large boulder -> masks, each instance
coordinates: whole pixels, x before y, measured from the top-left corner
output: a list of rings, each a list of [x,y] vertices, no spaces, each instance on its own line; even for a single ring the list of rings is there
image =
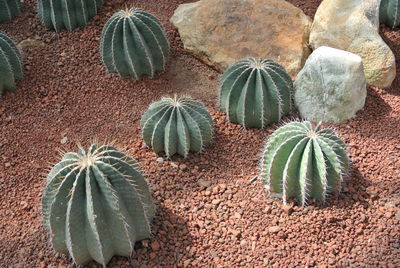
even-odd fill
[[[177,27],[184,45],[185,49],[221,72],[238,60],[249,57],[258,57],[271,59],[283,65],[293,78],[302,67],[310,52],[307,45],[311,20],[298,8],[283,0],[202,0],[194,3],[183,4],[178,7],[171,19],[172,23]]]
[[[395,78],[396,73],[395,58],[392,52],[380,36],[378,31],[379,25],[379,0],[324,0],[321,4],[316,12],[310,35],[310,44],[313,49],[323,46],[327,46],[336,48],[354,53],[360,56],[363,60],[365,75],[370,85],[382,88],[389,87]]]
[[[295,89],[294,98],[301,117],[316,122],[320,121],[328,123],[338,123],[343,122],[353,117],[357,111],[363,108],[367,92],[366,87],[366,79],[363,70],[363,65],[362,60],[358,55],[348,52],[328,47],[320,47],[313,52],[306,62],[304,68],[300,71],[294,84]]]

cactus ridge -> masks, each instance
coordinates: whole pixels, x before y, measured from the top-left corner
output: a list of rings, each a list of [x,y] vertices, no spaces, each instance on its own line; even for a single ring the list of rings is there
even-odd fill
[[[44,26],[49,29],[57,31],[66,30],[71,31],[76,28],[86,26],[89,20],[96,15],[98,11],[103,5],[103,0],[38,0],[37,5],[38,15]]]
[[[165,70],[165,66],[169,56],[169,44],[163,28],[157,18],[151,14],[141,9],[135,8],[118,11],[110,18],[104,27],[100,47],[100,51],[103,63],[106,67],[109,73],[116,73],[122,76],[131,76],[138,80],[141,76],[146,75],[153,77],[156,72]]]
[[[150,146],[157,154],[163,152],[169,157],[177,153],[186,158],[190,152],[200,152],[212,141],[213,135],[213,122],[211,117],[203,103],[187,98],[163,98],[159,101],[151,104],[147,111],[143,114],[141,121],[142,133],[146,145]]]
[[[71,152],[64,154],[62,160],[52,168],[47,177],[47,184],[42,199],[43,216],[45,225],[51,236],[52,245],[58,253],[70,254],[76,264],[84,264],[93,259],[105,266],[114,255],[130,256],[134,248],[135,242],[149,237],[151,233],[150,222],[154,216],[155,209],[147,183],[140,173],[138,164],[131,158],[112,146],[106,145],[101,146],[92,145],[86,153],[81,146],[77,153]]]
[[[252,58],[246,58],[238,61],[225,71],[221,79],[221,84],[219,92],[219,106],[222,111],[226,113],[229,121],[233,123],[237,123],[242,125],[246,128],[264,128],[266,125],[277,122],[292,110],[292,98],[293,84],[291,79],[282,66],[268,59]]]
[[[23,75],[22,58],[20,53],[16,45],[8,36],[1,32],[0,33],[0,97],[4,91],[8,91],[14,89],[16,85],[16,80],[22,79]]]
[[[302,122],[291,122],[277,129],[270,137],[266,143],[264,150],[261,166],[261,171],[263,180],[271,192],[282,194],[283,202],[286,204],[289,199],[295,199],[301,206],[306,205],[308,199],[312,198],[318,201],[324,202],[328,194],[339,191],[342,183],[344,174],[346,174],[349,168],[349,160],[346,149],[345,143],[336,135],[332,129],[321,129],[319,124],[314,129],[309,121]]]
[[[380,4],[379,13],[379,17],[380,23],[383,23],[392,28],[396,28],[400,26],[400,0],[381,0]]]
[[[0,23],[8,22],[12,20],[13,16],[17,15],[17,14],[21,13],[22,9],[22,6],[20,0],[0,0]]]

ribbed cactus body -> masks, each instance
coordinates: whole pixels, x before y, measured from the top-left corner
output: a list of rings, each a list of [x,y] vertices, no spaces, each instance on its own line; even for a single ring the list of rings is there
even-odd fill
[[[14,89],[16,84],[16,80],[22,79],[23,75],[22,59],[19,51],[17,47],[14,43],[8,36],[1,32],[0,33],[0,97],[4,91]]]
[[[58,253],[70,254],[76,264],[84,264],[93,259],[105,266],[114,255],[130,256],[134,248],[135,242],[150,237],[150,224],[155,212],[148,186],[141,174],[136,163],[133,159],[111,146],[102,146],[92,145],[86,153],[81,147],[77,153],[66,153],[60,162],[53,167],[48,176],[47,184],[42,199],[43,213],[45,225],[50,234],[53,247]]]
[[[262,128],[269,124],[277,122],[285,115],[291,111],[292,103],[292,96],[293,85],[290,77],[282,66],[270,60],[262,59],[249,58],[238,61],[225,71],[221,79],[221,84],[219,92],[219,103],[220,109],[226,113],[229,121],[233,123],[241,124],[246,128]]]
[[[381,0],[380,9],[380,23],[383,23],[392,28],[396,28],[400,26],[400,0]]]
[[[169,44],[162,26],[156,17],[145,11],[137,8],[127,10],[123,10],[116,13],[111,17],[104,27],[102,34],[100,49],[102,60],[109,73],[117,73],[121,76],[130,76],[139,79],[141,76],[146,75],[153,77],[157,71],[163,71],[169,55]]]
[[[38,0],[38,15],[44,26],[49,29],[57,31],[66,30],[71,31],[76,28],[85,26],[92,17],[96,15],[98,11],[103,5],[103,0]]]
[[[308,198],[312,198],[318,201],[325,201],[327,194],[334,192],[339,191],[341,184],[343,175],[348,171],[349,161],[344,142],[330,129],[321,129],[318,125],[314,130],[310,122],[307,121],[303,122],[292,122],[285,125],[276,130],[270,137],[265,147],[262,162],[262,175],[271,192],[282,194],[284,204],[290,199],[294,199],[301,205],[305,205]]]
[[[177,153],[187,158],[189,151],[194,152],[199,152],[208,144],[212,141],[213,131],[213,122],[209,113],[203,103],[187,98],[178,98],[164,98],[160,101],[153,103],[143,115],[141,121],[142,132],[145,143],[157,153],[165,152],[166,156],[171,156]]]
[[[13,16],[18,14],[21,13],[22,8],[20,0],[0,0],[0,23],[8,22],[11,21]]]

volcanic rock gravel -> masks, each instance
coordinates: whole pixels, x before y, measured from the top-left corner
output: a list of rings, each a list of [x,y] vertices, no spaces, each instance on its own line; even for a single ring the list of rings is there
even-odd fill
[[[273,125],[264,130],[246,129],[229,123],[216,106],[218,80],[219,74],[207,67],[184,52],[178,34],[168,21],[177,5],[189,1],[167,0],[135,1],[107,0],[104,7],[87,27],[70,32],[55,33],[45,29],[36,17],[34,0],[26,0],[24,12],[9,23],[0,25],[0,29],[18,42],[29,38],[42,40],[46,45],[25,50],[25,75],[14,92],[6,93],[0,101],[0,267],[74,267],[70,259],[53,251],[42,224],[40,200],[47,168],[60,159],[57,148],[75,150],[75,142],[79,141],[86,145],[95,137],[100,141],[116,140],[119,145],[128,149],[141,165],[144,175],[148,178],[158,209],[152,226],[154,235],[151,239],[137,243],[135,252],[131,258],[114,257],[108,267],[294,267],[400,267],[400,79],[398,75],[391,88],[384,90],[369,88],[365,107],[353,120],[335,126],[339,135],[347,142],[352,159],[352,171],[341,194],[330,198],[326,205],[312,203],[308,207],[283,206],[281,201],[269,197],[257,179],[259,158],[264,141],[278,125]],[[153,80],[145,78],[140,81],[107,74],[101,63],[98,48],[102,26],[113,13],[127,5],[143,8],[158,16],[165,26],[172,47],[170,63],[165,73],[157,74]],[[201,154],[191,154],[187,161],[177,156],[170,159],[159,159],[141,140],[139,121],[141,115],[152,101],[174,94],[189,95],[205,102],[216,123],[214,143]],[[400,54],[400,30],[392,31],[383,26],[379,30],[399,60]],[[313,15],[320,1],[290,0],[309,16]],[[101,267],[92,262],[88,267]],[[297,118],[293,115],[285,120]]]

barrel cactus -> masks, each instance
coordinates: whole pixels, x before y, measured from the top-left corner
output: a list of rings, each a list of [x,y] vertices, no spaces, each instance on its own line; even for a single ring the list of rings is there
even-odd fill
[[[390,27],[394,29],[400,26],[400,0],[381,0],[380,9],[380,22],[385,24]]]
[[[20,0],[0,0],[0,23],[8,22],[11,21],[11,20],[13,16],[18,14],[21,13],[21,9],[22,9]]]
[[[266,144],[262,161],[262,177],[271,192],[281,194],[285,205],[289,199],[294,199],[302,206],[306,204],[308,197],[318,201],[325,201],[327,194],[339,191],[343,176],[347,173],[349,166],[349,159],[347,155],[345,143],[336,135],[332,129],[321,129],[319,124],[314,129],[309,121],[303,122],[292,122],[285,125],[276,130],[270,137]]]
[[[15,88],[16,80],[22,79],[23,75],[22,59],[19,51],[17,47],[13,41],[4,33],[0,32],[0,97],[4,91],[9,90]]]
[[[221,84],[219,92],[219,105],[221,110],[226,113],[229,121],[233,123],[237,123],[242,125],[246,128],[263,128],[267,125],[279,121],[281,117],[289,113],[292,107],[292,98],[293,84],[291,79],[282,66],[270,60],[257,58],[246,58],[235,63],[225,71],[221,79]]]
[[[150,222],[154,216],[155,210],[148,186],[140,172],[137,163],[131,158],[114,147],[107,145],[100,146],[96,145],[91,145],[87,152],[80,147],[77,153],[71,152],[64,154],[62,160],[51,169],[47,179],[47,184],[42,199],[44,223],[50,234],[52,245],[57,252],[70,255],[77,264],[84,264],[93,259],[105,266],[114,255],[125,256],[130,256],[134,248],[135,242],[149,237],[151,233],[150,228]]]
[[[122,10],[114,14],[105,25],[102,34],[100,49],[102,60],[109,73],[117,73],[121,76],[130,76],[139,79],[141,76],[146,75],[153,77],[156,72],[164,70],[169,54],[169,44],[163,28],[157,18],[146,11],[136,8],[126,10]]]
[[[142,132],[145,143],[157,153],[165,152],[168,157],[178,153],[186,158],[189,152],[200,152],[208,144],[212,141],[213,129],[213,122],[209,113],[203,103],[187,98],[176,98],[164,98],[160,101],[153,103],[143,115],[141,121]]]
[[[69,1],[61,0],[38,0],[38,15],[44,26],[49,29],[57,31],[66,30],[71,31],[76,28],[85,26],[90,19],[97,14],[98,10],[103,6],[103,0],[67,0]]]

